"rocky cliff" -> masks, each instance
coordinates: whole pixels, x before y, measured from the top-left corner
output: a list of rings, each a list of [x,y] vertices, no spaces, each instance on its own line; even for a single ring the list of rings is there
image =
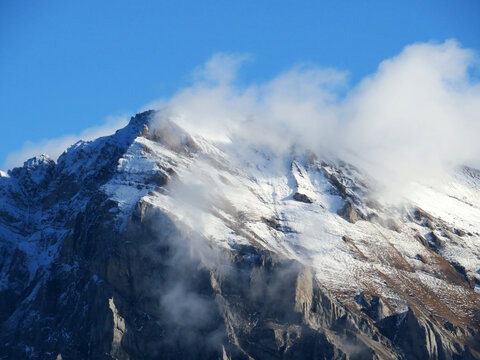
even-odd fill
[[[56,162],[45,156],[34,158],[0,178],[0,359],[480,359],[480,252],[479,248],[480,173],[468,167],[461,170],[448,190],[421,189],[401,206],[393,207],[375,200],[371,192],[375,184],[357,168],[335,159],[325,159],[298,151],[280,160],[264,149],[251,149],[246,153],[190,134],[161,114],[151,111],[133,116],[128,126],[107,137],[72,145]],[[426,200],[429,194],[439,201],[443,197],[457,205],[446,204],[455,215]]]

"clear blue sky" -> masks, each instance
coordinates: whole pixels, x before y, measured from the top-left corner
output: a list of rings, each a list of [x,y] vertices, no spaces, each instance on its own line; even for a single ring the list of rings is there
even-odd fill
[[[256,60],[243,71],[245,81],[260,81],[273,76],[299,62],[308,62],[350,71],[352,84],[374,71],[381,60],[396,54],[407,44],[422,41],[441,41],[454,37],[466,47],[480,50],[480,0],[447,0],[377,0],[282,1],[267,0],[121,1],[36,1],[2,0],[0,6],[0,166],[8,153],[21,147],[24,142],[58,137],[102,123],[107,115],[135,111],[148,102],[169,95],[188,83],[191,70],[205,61],[214,53],[221,51],[252,54]]]

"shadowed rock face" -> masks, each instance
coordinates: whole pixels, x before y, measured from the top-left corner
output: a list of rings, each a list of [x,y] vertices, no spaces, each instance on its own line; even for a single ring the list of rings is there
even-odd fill
[[[363,214],[350,203],[346,203],[346,204],[343,208],[339,209],[337,213],[346,220],[352,223],[354,223],[360,220],[365,220],[366,218]]]
[[[13,359],[110,359],[478,359],[478,329],[465,329],[449,323],[440,324],[421,311],[412,307],[406,313],[392,314],[381,298],[358,296],[358,309],[344,305],[319,282],[312,269],[296,261],[284,258],[258,245],[237,245],[227,249],[216,246],[200,235],[180,229],[175,221],[164,212],[141,200],[128,211],[126,224],[120,224],[117,215],[122,209],[100,189],[114,176],[119,158],[137,135],[164,137],[173,129],[183,145],[179,151],[197,150],[193,141],[169,125],[165,133],[148,134],[143,128],[151,112],[133,117],[127,131],[109,139],[94,152],[90,145],[73,147],[56,165],[47,161],[44,165],[47,181],[27,182],[42,195],[32,199],[21,195],[26,185],[10,183],[2,187],[2,197],[22,210],[29,206],[37,215],[27,220],[15,211],[0,214],[1,225],[0,268],[4,285],[0,289],[0,358]],[[39,243],[31,249],[13,245],[20,237]],[[168,171],[158,180],[146,185],[156,189],[168,183]],[[72,164],[67,157],[82,165],[70,173]],[[26,167],[17,174],[32,170]]]
[[[295,200],[306,203],[312,203],[312,200],[306,195],[298,192],[294,194],[293,197]]]
[[[373,358],[373,352],[359,335],[382,337],[374,327],[364,320],[351,314],[321,289],[310,271],[295,262],[281,259],[268,251],[243,245],[232,251],[217,253],[210,249],[199,249],[180,233],[168,218],[157,211],[138,207],[124,234],[112,234],[108,225],[111,219],[101,217],[86,235],[89,240],[84,247],[65,249],[63,256],[65,263],[77,262],[77,270],[66,271],[59,265],[53,265],[49,276],[41,285],[33,302],[21,304],[17,310],[19,314],[5,324],[7,332],[2,332],[3,350],[12,358],[26,357],[24,342],[44,353],[61,354],[63,359],[89,358],[178,359],[259,358],[263,359],[290,358],[294,359],[315,358],[322,359]],[[386,339],[380,339],[379,346],[394,359],[395,352]],[[108,203],[103,203],[96,215],[107,212]]]

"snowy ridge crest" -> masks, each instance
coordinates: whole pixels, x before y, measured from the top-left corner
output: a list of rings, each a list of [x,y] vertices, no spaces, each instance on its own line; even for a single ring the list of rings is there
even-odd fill
[[[403,329],[429,328],[426,319],[463,347],[478,333],[480,300],[480,180],[479,170],[465,167],[434,185],[413,181],[401,203],[391,203],[379,196],[381,185],[362,169],[334,157],[295,148],[288,152],[277,152],[269,146],[258,147],[235,138],[219,141],[188,132],[163,112],[148,111],[132,117],[129,124],[112,135],[91,141],[80,141],[68,148],[55,162],[44,155],[27,160],[23,167],[12,169],[6,177],[0,173],[0,291],[7,291],[13,305],[0,312],[0,319],[11,326],[18,320],[21,310],[28,313],[45,293],[44,286],[51,278],[72,280],[72,289],[63,291],[61,301],[73,301],[106,284],[114,289],[105,294],[105,305],[114,316],[116,344],[111,345],[118,351],[128,323],[121,317],[122,309],[115,300],[127,296],[120,289],[132,288],[131,268],[144,266],[141,254],[130,260],[130,252],[152,233],[142,228],[132,230],[132,226],[146,223],[146,213],[153,212],[159,217],[149,221],[157,225],[157,238],[176,231],[194,238],[211,249],[241,257],[255,258],[267,253],[307,268],[296,281],[295,305],[299,313],[312,306],[305,298],[315,283],[353,314],[363,318],[392,342]],[[265,259],[257,262],[265,267]]]

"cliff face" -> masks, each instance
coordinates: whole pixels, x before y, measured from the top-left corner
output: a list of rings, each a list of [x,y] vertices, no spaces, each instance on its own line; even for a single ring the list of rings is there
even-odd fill
[[[463,228],[414,205],[397,213],[368,201],[368,184],[360,180],[358,171],[344,164],[298,158],[288,160],[285,183],[291,196],[282,198],[279,184],[273,198],[269,198],[261,177],[238,166],[230,155],[205,140],[193,137],[169,121],[153,122],[154,111],[135,116],[127,127],[109,137],[74,145],[55,162],[45,157],[35,158],[0,179],[1,208],[0,213],[0,358],[11,359],[349,359],[479,359],[480,297],[474,290],[479,278],[468,265],[480,261],[469,245],[479,240],[475,225]],[[338,236],[330,238],[320,230],[331,229],[334,218]],[[459,246],[468,263],[450,255]],[[300,216],[310,217],[312,211],[319,216],[304,226]],[[260,174],[270,174],[266,164],[256,161]],[[310,229],[321,231],[317,237],[309,233]]]

